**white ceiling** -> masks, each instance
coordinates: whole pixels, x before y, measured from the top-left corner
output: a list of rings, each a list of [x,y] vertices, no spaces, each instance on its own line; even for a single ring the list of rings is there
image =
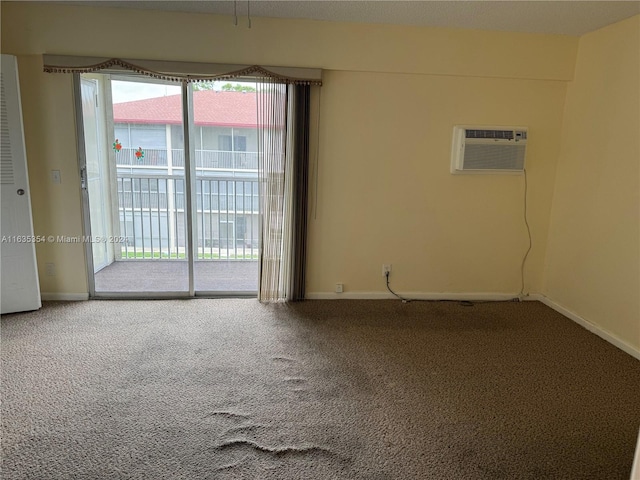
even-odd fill
[[[551,1],[377,1],[360,0],[352,1],[274,1],[270,0],[210,1],[146,1],[142,0],[116,1],[93,1],[58,2],[100,6],[218,14],[233,17],[235,4],[238,16],[246,17],[249,5],[252,19],[259,17],[292,18],[343,22],[376,23],[425,26],[575,35],[581,35],[640,13],[640,1],[583,1],[579,0]]]

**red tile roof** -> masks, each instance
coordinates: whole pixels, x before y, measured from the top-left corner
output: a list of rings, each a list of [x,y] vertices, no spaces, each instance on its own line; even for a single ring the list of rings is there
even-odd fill
[[[256,102],[256,94],[252,92],[229,92],[207,90],[194,92],[194,113],[196,125],[209,125],[253,128],[257,125]],[[182,124],[182,105],[181,94],[113,104],[114,123],[162,124]]]

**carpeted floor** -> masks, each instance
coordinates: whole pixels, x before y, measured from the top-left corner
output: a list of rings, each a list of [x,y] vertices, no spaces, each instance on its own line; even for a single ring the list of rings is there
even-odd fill
[[[4,479],[372,479],[629,479],[640,418],[640,362],[539,303],[486,303],[468,307],[456,303],[376,301],[311,301],[290,305],[261,305],[255,300],[94,301],[74,303],[47,303],[41,311],[2,317],[2,475]]]

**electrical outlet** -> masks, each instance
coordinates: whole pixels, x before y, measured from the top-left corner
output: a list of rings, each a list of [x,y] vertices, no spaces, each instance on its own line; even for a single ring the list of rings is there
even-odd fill
[[[336,293],[343,293],[344,289],[344,285],[341,283],[336,283],[335,290]]]
[[[382,276],[384,277],[388,274],[390,274],[392,269],[392,265],[390,264],[383,264],[382,269]]]
[[[49,276],[55,276],[56,274],[55,264],[53,263],[46,263],[45,265],[46,271],[46,275]]]
[[[61,174],[60,170],[51,170],[51,182],[55,184],[60,184],[61,182]]]

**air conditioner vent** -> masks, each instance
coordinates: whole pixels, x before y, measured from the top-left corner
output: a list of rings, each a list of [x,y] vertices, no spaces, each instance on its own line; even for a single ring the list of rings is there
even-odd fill
[[[473,130],[466,130],[465,135],[466,138],[491,139],[503,139],[512,140],[514,137],[514,130]]]
[[[9,128],[9,121],[6,101],[4,79],[4,74],[0,74],[0,88],[1,92],[0,119],[0,184],[14,185],[14,179],[13,154],[11,146],[11,136]]]
[[[527,139],[527,127],[490,127],[454,126],[451,168],[451,172],[455,174],[462,173],[521,173],[524,169]]]

